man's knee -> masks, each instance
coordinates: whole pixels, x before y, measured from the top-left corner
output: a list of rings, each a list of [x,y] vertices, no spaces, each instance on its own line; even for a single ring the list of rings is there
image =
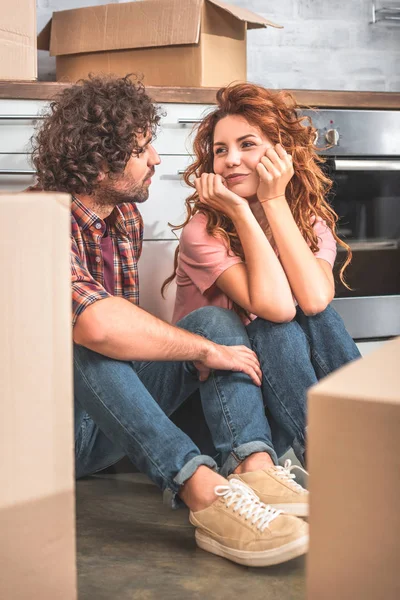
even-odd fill
[[[73,345],[73,357],[75,361],[82,362],[93,360],[96,356],[100,356],[97,353],[83,346],[82,346],[75,343]]]
[[[125,363],[125,361],[122,361],[105,356],[107,355],[100,354],[90,349],[80,345],[73,343],[73,358],[75,366],[79,366],[83,370],[87,367],[92,367],[97,368],[101,366],[107,365],[112,368],[121,364]]]
[[[120,385],[127,386],[129,381],[129,385],[136,384],[136,380],[132,383],[131,378],[137,379],[137,376],[131,368],[131,363],[114,359],[93,351],[85,347],[74,344],[73,353],[73,362],[74,386],[75,392],[79,395],[85,390],[95,387],[98,389],[112,385]]]

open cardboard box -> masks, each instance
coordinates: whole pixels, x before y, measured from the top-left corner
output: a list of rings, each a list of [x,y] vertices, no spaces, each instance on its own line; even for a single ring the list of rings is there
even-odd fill
[[[230,5],[220,0],[142,0],[134,2],[90,7],[53,13],[53,17],[38,36],[38,49],[50,51],[50,56],[56,56],[56,80],[73,81],[87,77],[89,73],[110,73],[121,76],[132,73],[143,73],[145,86],[219,87],[236,80],[246,80],[246,45],[247,29],[264,28],[268,26],[280,27],[261,16],[240,7]]]
[[[35,80],[37,76],[36,26],[36,0],[0,0],[0,80]]]
[[[400,403],[400,337],[384,344],[380,349],[348,365],[324,379],[309,391],[308,457],[310,500],[310,549],[308,561],[308,600],[398,600],[400,596]]]

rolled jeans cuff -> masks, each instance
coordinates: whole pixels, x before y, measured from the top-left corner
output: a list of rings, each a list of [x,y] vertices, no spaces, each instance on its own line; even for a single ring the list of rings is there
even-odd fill
[[[228,477],[236,468],[242,462],[249,456],[255,453],[262,452],[267,452],[276,466],[278,463],[278,458],[273,448],[264,442],[258,441],[253,441],[241,445],[236,448],[234,448],[221,468],[220,473],[223,477]]]
[[[163,503],[168,504],[175,509],[185,505],[178,495],[179,489],[196,471],[199,466],[203,465],[208,467],[215,471],[218,470],[217,464],[210,456],[204,455],[198,455],[187,462],[178,473],[173,480],[174,487],[165,489],[163,495]]]

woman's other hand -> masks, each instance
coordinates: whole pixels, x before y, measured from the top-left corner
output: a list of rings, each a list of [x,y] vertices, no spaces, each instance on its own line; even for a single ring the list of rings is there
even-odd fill
[[[257,196],[260,203],[285,196],[285,191],[288,184],[294,173],[292,157],[279,143],[274,146],[267,149],[265,155],[261,158],[260,163],[256,166],[260,181],[257,191]]]
[[[249,208],[248,201],[228,189],[221,175],[210,173],[203,173],[200,178],[195,179],[195,185],[201,201],[205,204],[233,219],[236,214],[244,207]]]

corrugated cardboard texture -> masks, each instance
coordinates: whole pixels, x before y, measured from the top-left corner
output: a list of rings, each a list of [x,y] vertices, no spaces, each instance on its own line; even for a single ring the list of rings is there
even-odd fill
[[[0,489],[0,598],[18,600],[37,598],[44,600],[71,600],[75,598],[74,483],[71,305],[69,260],[70,242],[70,196],[59,194],[0,194],[0,220],[3,226],[0,241],[0,268],[2,275],[0,302],[0,370],[1,392],[0,446],[2,482]]]
[[[218,0],[144,0],[135,2],[92,7],[54,13],[52,22],[47,24],[38,37],[38,48],[50,49],[50,53],[56,56],[57,80],[74,81],[91,73],[111,73],[117,75],[125,75],[129,73],[143,73],[145,84],[159,86],[223,86],[234,80],[246,80],[246,28],[279,27],[266,19],[247,10]]]
[[[33,0],[0,0],[0,80],[33,80],[37,78],[36,26],[36,2]]]
[[[307,566],[308,600],[398,600],[400,596],[400,513],[399,509],[400,477],[399,433],[400,429],[400,338],[386,344],[376,352],[342,369],[324,380],[312,389],[309,396],[308,462],[310,474],[310,550]]]

